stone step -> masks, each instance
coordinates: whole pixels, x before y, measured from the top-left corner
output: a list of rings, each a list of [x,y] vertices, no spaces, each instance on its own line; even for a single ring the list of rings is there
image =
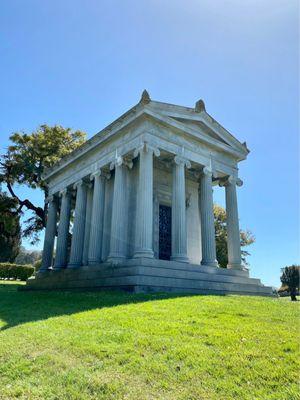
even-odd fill
[[[103,265],[101,269],[92,267],[85,268],[81,268],[74,270],[69,270],[53,271],[49,273],[45,273],[38,276],[38,279],[45,280],[49,282],[55,281],[58,279],[71,280],[82,280],[86,279],[89,280],[113,276],[125,276],[140,275],[162,277],[170,277],[195,280],[235,283],[243,283],[248,284],[261,285],[260,279],[257,279],[239,276],[212,274],[205,273],[201,270],[180,270],[154,266],[156,267],[142,266],[125,267],[119,266]]]
[[[246,283],[222,282],[194,279],[185,279],[183,278],[139,275],[125,276],[113,276],[101,277],[90,279],[58,279],[54,280],[38,279],[28,281],[28,288],[55,289],[59,288],[63,289],[80,288],[131,288],[135,291],[141,290],[142,287],[147,288],[147,291],[161,291],[172,292],[177,291],[189,293],[192,292],[200,292],[230,293],[268,295],[272,295],[272,288],[264,286]]]

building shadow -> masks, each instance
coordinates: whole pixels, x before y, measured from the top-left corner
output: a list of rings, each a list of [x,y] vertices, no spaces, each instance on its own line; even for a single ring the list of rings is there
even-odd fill
[[[43,320],[54,317],[70,315],[75,313],[97,309],[116,307],[122,305],[169,299],[179,297],[194,296],[193,294],[165,293],[139,294],[117,291],[104,291],[100,290],[88,291],[81,290],[71,291],[19,291],[20,284],[8,284],[0,282],[0,320],[4,321],[5,325],[0,327],[0,331],[8,329],[21,324]]]

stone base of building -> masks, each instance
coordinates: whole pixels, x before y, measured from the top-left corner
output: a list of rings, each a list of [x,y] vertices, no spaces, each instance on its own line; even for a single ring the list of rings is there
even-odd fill
[[[235,270],[188,264],[172,261],[168,261],[153,259],[142,258],[126,260],[116,264],[106,263],[90,266],[85,266],[75,269],[48,270],[28,279],[26,285],[20,290],[51,290],[82,289],[107,290],[111,289],[128,291],[136,293],[167,292],[180,293],[219,294],[237,294],[267,296],[273,296],[272,288],[262,285],[259,279],[250,278],[247,270]]]

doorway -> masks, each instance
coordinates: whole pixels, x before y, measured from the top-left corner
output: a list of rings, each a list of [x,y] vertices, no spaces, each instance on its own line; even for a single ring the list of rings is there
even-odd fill
[[[159,259],[166,260],[170,260],[171,254],[171,237],[172,211],[170,206],[160,205],[159,206]]]

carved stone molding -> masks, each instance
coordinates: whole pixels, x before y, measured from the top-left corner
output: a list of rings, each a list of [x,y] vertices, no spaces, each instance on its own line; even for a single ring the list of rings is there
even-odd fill
[[[75,190],[80,186],[84,185],[85,183],[86,182],[82,179],[80,179],[80,180],[75,183],[74,182],[73,189]]]
[[[206,168],[205,166],[202,170],[202,174],[204,175],[213,176],[213,172],[211,168],[206,166]]]
[[[235,185],[239,187],[243,185],[243,181],[240,178],[232,176],[229,176],[224,178],[219,181],[219,186],[222,187],[230,185]]]
[[[188,168],[189,169],[191,168],[191,164],[190,161],[183,157],[179,155],[176,155],[174,158],[174,162],[178,165],[182,164]]]
[[[138,156],[139,155],[141,151],[150,152],[152,151],[155,156],[158,157],[160,156],[160,151],[157,147],[153,146],[147,142],[142,142],[140,146],[135,149],[133,155],[134,158]]]

